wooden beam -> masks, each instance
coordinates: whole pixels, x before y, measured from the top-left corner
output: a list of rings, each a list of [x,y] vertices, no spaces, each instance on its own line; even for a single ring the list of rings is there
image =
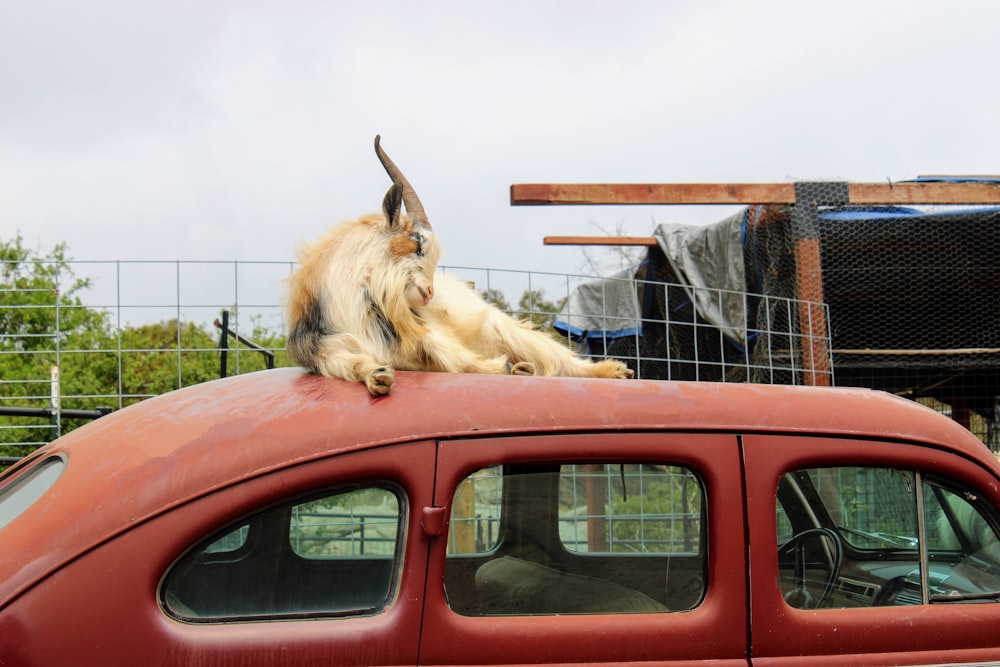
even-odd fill
[[[692,204],[700,205],[795,204],[795,183],[768,184],[728,183],[675,183],[670,184],[512,184],[510,190],[511,205],[653,205]],[[953,204],[1000,204],[1000,183],[972,182],[913,182],[887,183],[848,183],[849,203],[854,204],[942,205]]]
[[[652,237],[608,236],[545,236],[543,241],[545,245],[575,245],[598,246],[645,246],[649,247],[657,245],[657,241]]]

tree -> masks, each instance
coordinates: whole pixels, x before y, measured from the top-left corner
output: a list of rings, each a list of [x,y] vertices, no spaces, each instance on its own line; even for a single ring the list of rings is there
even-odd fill
[[[544,290],[540,289],[533,290],[529,289],[524,292],[520,298],[518,304],[520,317],[530,320],[536,329],[558,335],[562,335],[553,327],[558,315],[564,307],[568,297],[563,297],[555,301],[551,301],[545,298]]]
[[[122,329],[121,334],[119,392],[126,405],[131,403],[172,390],[214,379],[219,377],[218,352],[215,339],[206,331],[194,323],[181,324],[176,318],[168,321]]]
[[[65,244],[59,244],[46,254],[38,254],[24,247],[21,234],[8,241],[0,240],[0,376],[4,386],[3,407],[47,407],[49,402],[52,368],[59,366],[61,375],[79,377],[79,392],[84,395],[95,386],[95,377],[100,374],[100,363],[94,364],[88,353],[101,349],[111,332],[108,314],[85,307],[78,294],[90,286],[89,280],[75,277],[68,263]],[[48,440],[56,433],[53,425],[35,420],[25,428],[9,428],[26,423],[23,419],[3,418],[0,422],[0,438],[3,442],[36,443]],[[23,447],[0,446],[0,455],[15,456],[26,453]],[[77,350],[82,352],[71,354],[63,351]]]
[[[486,301],[501,310],[509,314],[512,312],[511,308],[505,296],[501,290],[493,288],[479,292],[480,296]]]
[[[524,291],[519,299],[517,309],[512,308],[502,291],[498,289],[490,289],[480,292],[482,298],[504,312],[518,319],[530,320],[536,329],[558,336],[563,336],[560,332],[554,328],[555,321],[567,301],[567,296],[555,301],[546,300],[543,289],[529,289]]]
[[[605,276],[617,274],[638,265],[646,255],[646,248],[627,246],[600,246],[595,251],[594,247],[581,246],[581,252],[584,262],[581,269],[586,274],[596,276]],[[622,220],[617,223],[614,230],[610,230],[592,219],[589,223],[598,229],[602,236],[629,236],[628,232]]]
[[[8,240],[0,239],[0,403],[0,407],[38,410],[51,408],[52,369],[59,370],[58,402],[62,410],[120,409],[145,398],[220,377],[222,358],[226,360],[226,376],[265,369],[266,359],[258,350],[236,338],[227,338],[228,352],[224,357],[219,350],[220,329],[207,324],[170,320],[118,328],[108,311],[87,306],[81,297],[91,286],[91,280],[74,275],[65,244],[59,244],[46,252],[27,249],[20,234]],[[22,456],[34,447],[89,421],[82,419],[70,419],[60,412],[58,418],[0,415],[0,456]],[[552,326],[566,299],[549,301],[542,290],[526,290],[513,308],[499,289],[481,293],[486,300],[515,317],[529,319],[540,330],[556,333]],[[288,366],[284,335],[262,325],[260,316],[242,316],[251,326],[241,331],[242,336],[273,353],[274,367]]]
[[[220,377],[219,331],[213,327],[173,320],[118,329],[112,326],[109,312],[87,307],[79,296],[92,285],[89,279],[74,276],[63,243],[44,254],[25,248],[20,234],[8,241],[0,240],[0,379],[3,389],[0,407],[38,410],[51,407],[52,369],[59,369],[59,404],[62,410],[119,409],[148,397]],[[0,456],[23,456],[36,446],[77,427],[88,420],[0,415]],[[229,338],[226,375],[265,369],[265,357],[239,340]],[[274,353],[275,366],[288,365],[283,334],[262,327],[258,318],[251,316],[252,330],[246,337]]]

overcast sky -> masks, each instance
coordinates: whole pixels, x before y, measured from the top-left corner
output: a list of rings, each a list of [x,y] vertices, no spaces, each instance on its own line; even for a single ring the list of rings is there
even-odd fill
[[[21,231],[28,246],[42,250],[66,241],[74,259],[291,260],[297,246],[337,222],[379,209],[388,181],[371,148],[375,133],[415,185],[443,242],[445,264],[577,273],[583,263],[578,249],[543,247],[546,234],[596,234],[600,226],[645,235],[659,222],[704,222],[722,218],[728,210],[660,207],[510,207],[509,185],[519,182],[764,182],[835,178],[854,181],[902,180],[926,173],[1000,173],[999,3],[962,1],[740,1],[392,2],[161,0],[0,0],[0,239]]]

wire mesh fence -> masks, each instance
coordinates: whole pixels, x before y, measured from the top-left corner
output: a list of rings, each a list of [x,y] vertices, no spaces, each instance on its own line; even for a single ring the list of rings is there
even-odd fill
[[[20,261],[0,263],[0,431],[0,457],[17,458],[105,411],[117,410],[157,394],[224,376],[289,365],[284,351],[283,280],[296,268],[293,262]],[[611,278],[450,266],[441,270],[459,275],[498,307],[555,334],[584,356],[619,358],[644,379],[834,385],[834,355],[830,337],[831,315],[827,304],[772,294],[736,293],[663,281],[662,266],[652,257],[622,275]],[[705,304],[739,302],[747,326],[736,331],[707,318]]]
[[[833,360],[839,385],[876,388],[917,400],[951,416],[996,450],[1000,447],[998,424],[1000,409],[1000,208],[993,206],[848,206],[840,199],[843,183],[812,183],[802,194],[814,206],[772,205],[752,206],[747,210],[743,250],[750,290],[779,296],[822,300],[828,307]],[[813,243],[815,284],[818,294],[802,276],[802,249],[805,243]]]

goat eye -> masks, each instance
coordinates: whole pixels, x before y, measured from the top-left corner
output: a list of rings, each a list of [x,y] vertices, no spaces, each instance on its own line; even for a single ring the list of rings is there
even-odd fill
[[[410,238],[416,243],[417,247],[415,253],[419,257],[423,257],[423,245],[425,241],[424,237],[419,234],[413,234]]]

